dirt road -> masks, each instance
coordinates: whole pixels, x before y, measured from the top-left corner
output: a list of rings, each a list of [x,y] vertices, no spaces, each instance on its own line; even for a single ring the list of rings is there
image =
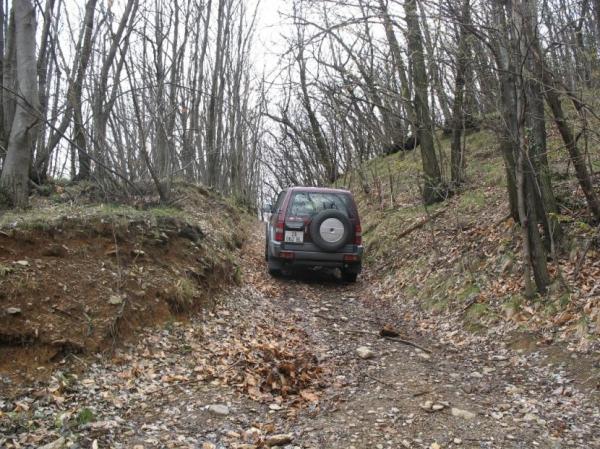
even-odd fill
[[[138,343],[121,349],[110,358],[80,361],[87,366],[80,376],[58,371],[49,383],[35,386],[14,400],[0,400],[4,413],[0,435],[0,447],[39,447],[50,442],[49,448],[74,447],[157,448],[246,448],[273,446],[292,448],[564,448],[600,448],[600,403],[596,387],[585,380],[594,359],[555,348],[524,350],[484,337],[459,337],[450,325],[433,327],[411,318],[411,311],[403,310],[401,298],[394,304],[382,304],[367,283],[343,284],[330,274],[311,273],[272,280],[264,273],[260,244],[248,249],[243,262],[247,284],[220,299],[216,308],[188,322],[176,322],[146,332]],[[378,336],[385,325],[398,331],[402,340]]]

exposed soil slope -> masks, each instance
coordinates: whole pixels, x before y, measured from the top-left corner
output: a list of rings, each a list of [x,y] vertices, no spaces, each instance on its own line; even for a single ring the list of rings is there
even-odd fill
[[[240,212],[208,192],[189,186],[181,186],[179,195],[184,199],[178,209],[149,208],[145,210],[83,203],[76,204],[42,200],[32,212],[2,216],[0,228],[0,371],[6,377],[0,388],[11,389],[11,381],[24,377],[35,378],[46,373],[67,354],[92,353],[111,348],[145,326],[172,319],[185,312],[197,310],[212,299],[216,292],[238,281],[235,254],[241,245]]]

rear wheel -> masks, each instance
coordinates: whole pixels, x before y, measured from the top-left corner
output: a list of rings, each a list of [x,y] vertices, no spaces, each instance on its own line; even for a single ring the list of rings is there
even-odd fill
[[[282,271],[280,267],[273,264],[272,263],[270,260],[268,263],[268,270],[269,274],[273,277],[279,277],[282,275]]]
[[[342,271],[342,279],[346,282],[352,283],[356,282],[358,275],[356,272]]]
[[[267,243],[267,246],[265,252],[269,274],[273,277],[278,277],[282,275],[281,263],[273,258],[271,255]]]
[[[268,230],[265,237],[265,249],[264,253],[265,261],[267,261],[267,263],[269,259],[268,248]]]

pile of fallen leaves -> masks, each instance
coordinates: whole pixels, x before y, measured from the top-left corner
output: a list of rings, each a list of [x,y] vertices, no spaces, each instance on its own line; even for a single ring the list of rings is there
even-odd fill
[[[318,401],[318,390],[323,387],[324,368],[319,364],[315,355],[309,351],[305,343],[307,338],[303,331],[291,325],[283,327],[276,326],[266,320],[252,323],[248,327],[235,329],[235,333],[227,335],[219,335],[219,329],[213,329],[213,334],[205,336],[208,351],[200,361],[196,369],[198,377],[204,380],[214,380],[237,388],[250,396],[254,400],[279,403],[291,399],[294,403]]]

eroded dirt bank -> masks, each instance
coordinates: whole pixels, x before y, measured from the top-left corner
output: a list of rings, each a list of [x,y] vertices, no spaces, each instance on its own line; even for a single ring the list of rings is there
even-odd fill
[[[518,345],[465,334],[451,327],[414,319],[409,310],[403,310],[401,301],[383,303],[368,284],[360,282],[354,285],[342,284],[329,275],[305,274],[271,281],[264,272],[260,232],[257,228],[254,245],[247,247],[243,260],[245,285],[221,298],[216,307],[188,322],[173,322],[162,328],[148,329],[138,343],[124,347],[112,355],[80,361],[86,368],[79,374],[57,369],[50,381],[23,388],[16,397],[0,401],[0,447],[36,447],[55,442],[51,447],[230,448],[286,447],[291,448],[525,448],[600,447],[600,406],[594,356],[539,346],[537,341]],[[380,338],[383,329],[397,331],[400,337]]]

